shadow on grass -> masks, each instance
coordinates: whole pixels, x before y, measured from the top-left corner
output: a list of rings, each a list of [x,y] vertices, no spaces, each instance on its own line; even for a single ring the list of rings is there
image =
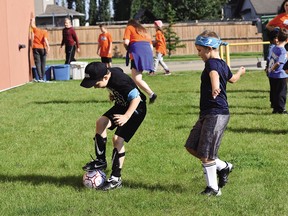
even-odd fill
[[[11,183],[18,182],[22,182],[33,185],[34,186],[46,184],[50,184],[54,185],[58,187],[64,187],[68,186],[74,188],[74,189],[79,191],[85,189],[87,189],[83,186],[82,181],[82,176],[67,176],[63,177],[49,176],[32,174],[30,175],[20,175],[16,176],[0,175],[0,182],[13,182]],[[168,185],[158,183],[156,184],[146,184],[142,182],[138,182],[126,180],[123,183],[123,184],[125,188],[137,189],[144,189],[152,191],[164,191],[171,192],[171,191],[179,193],[183,192],[187,189],[184,189],[181,185],[175,184],[166,184]]]
[[[243,93],[247,92],[252,93],[269,93],[269,90],[265,90],[251,89],[230,89],[226,91],[229,93]]]
[[[166,185],[161,183],[153,184],[146,184],[142,182],[138,182],[127,180],[126,179],[123,183],[123,187],[133,189],[144,189],[152,191],[163,191],[170,192],[181,193],[186,191],[186,189],[181,186],[182,185],[174,184],[166,184]]]
[[[84,189],[84,187],[82,183],[82,176],[67,176],[63,177],[49,176],[32,174],[30,175],[20,175],[16,176],[0,175],[0,182],[25,182],[34,185],[52,184],[59,187],[68,186],[72,187],[78,190]]]
[[[228,131],[234,132],[237,133],[254,133],[271,134],[288,134],[288,130],[273,130],[262,128],[232,128],[228,127],[227,130]]]
[[[48,101],[36,101],[32,103],[39,104],[66,104],[77,103],[81,104],[86,103],[109,103],[109,101],[107,100],[85,100],[87,101],[83,100],[75,100],[71,101],[65,100],[52,100]]]

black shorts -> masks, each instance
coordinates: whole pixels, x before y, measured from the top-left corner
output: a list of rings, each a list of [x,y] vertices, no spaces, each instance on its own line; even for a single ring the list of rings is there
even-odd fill
[[[136,69],[135,61],[133,60],[131,60],[131,64],[130,69],[134,69],[132,68]]]
[[[101,57],[101,62],[104,63],[108,63],[112,62],[112,58],[106,57]]]
[[[140,103],[135,111],[127,122],[122,126],[117,126],[114,122],[113,118],[114,114],[123,114],[127,111],[127,107],[118,106],[116,105],[114,106],[105,113],[102,115],[107,117],[111,121],[112,125],[107,129],[112,130],[116,128],[115,134],[121,137],[127,142],[131,139],[141,124],[144,119],[146,115],[146,103],[142,102],[140,102]]]

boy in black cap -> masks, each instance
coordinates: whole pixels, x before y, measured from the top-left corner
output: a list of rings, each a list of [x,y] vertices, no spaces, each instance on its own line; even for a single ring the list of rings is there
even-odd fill
[[[83,170],[88,171],[99,169],[106,169],[107,165],[106,156],[107,129],[111,130],[116,129],[113,139],[113,144],[114,148],[112,154],[112,172],[110,177],[105,183],[101,189],[106,190],[114,189],[122,186],[121,171],[125,156],[124,140],[127,143],[133,136],[144,119],[146,114],[146,97],[138,88],[134,82],[128,75],[124,73],[122,69],[116,67],[107,69],[106,65],[104,63],[96,62],[92,62],[85,67],[85,77],[80,85],[86,88],[107,88],[110,92],[110,99],[114,100],[115,102],[114,106],[101,116],[96,122],[95,149],[96,159],[86,164],[83,168]]]

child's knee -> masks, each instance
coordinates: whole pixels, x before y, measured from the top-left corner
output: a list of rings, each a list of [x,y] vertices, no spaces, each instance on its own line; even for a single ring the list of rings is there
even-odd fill
[[[97,129],[101,129],[103,130],[107,128],[108,126],[109,128],[109,123],[111,124],[109,119],[107,117],[103,116],[102,116],[98,119],[97,119],[96,123],[96,127]]]

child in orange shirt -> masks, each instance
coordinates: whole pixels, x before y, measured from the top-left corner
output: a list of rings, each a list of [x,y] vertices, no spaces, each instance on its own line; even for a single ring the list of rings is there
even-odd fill
[[[97,53],[101,58],[101,62],[107,64],[105,65],[109,68],[112,67],[112,37],[111,35],[104,26],[105,25],[100,24],[99,26],[102,33],[99,35],[98,40],[98,46]]]
[[[45,70],[46,62],[46,58],[48,51],[49,53],[50,48],[48,40],[48,33],[46,30],[37,28],[35,23],[35,19],[33,17],[30,22],[31,32],[31,36],[33,55],[37,73],[39,78],[40,79],[35,81],[40,82],[45,82],[44,77],[46,69]]]
[[[169,70],[168,66],[165,63],[163,59],[163,56],[167,54],[166,49],[166,40],[163,32],[162,29],[163,24],[161,20],[156,20],[154,23],[156,31],[155,41],[154,44],[156,51],[156,56],[154,62],[154,70],[150,72],[150,75],[154,75],[157,70],[158,65],[160,62],[160,64],[163,68],[165,71],[165,75],[170,75],[171,73]]]

